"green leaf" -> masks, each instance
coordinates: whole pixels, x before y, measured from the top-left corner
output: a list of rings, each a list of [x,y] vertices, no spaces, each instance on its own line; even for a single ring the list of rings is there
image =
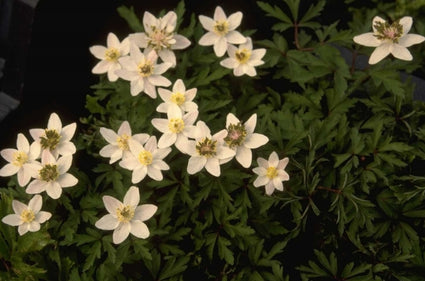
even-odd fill
[[[176,276],[185,271],[188,266],[189,265],[187,265],[191,257],[185,256],[182,257],[173,257],[168,260],[167,261],[162,269],[161,269],[158,280],[163,280],[171,277]]]
[[[120,16],[124,19],[125,19],[130,28],[135,32],[140,32],[144,31],[143,25],[141,23],[136,15],[134,11],[134,8],[132,7],[129,8],[125,6],[121,6],[117,8],[117,10]]]
[[[265,2],[259,1],[257,1],[257,5],[264,11],[266,12],[266,16],[273,17],[278,19],[286,23],[291,24],[292,24],[292,21],[291,20],[279,7],[275,6],[272,7],[271,5]]]
[[[316,17],[320,15],[326,3],[326,1],[325,0],[321,0],[315,5],[311,5],[307,11],[304,15],[299,22],[301,27],[302,25],[303,27],[303,23],[305,23],[312,19],[312,18]]]

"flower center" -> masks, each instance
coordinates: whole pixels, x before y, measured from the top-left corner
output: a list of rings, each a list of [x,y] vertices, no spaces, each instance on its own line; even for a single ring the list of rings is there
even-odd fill
[[[229,26],[227,21],[216,21],[214,26],[213,29],[216,34],[221,36],[225,36],[228,32],[228,28]]]
[[[235,53],[235,56],[237,60],[240,64],[244,64],[245,63],[250,59],[251,53],[250,51],[244,48],[245,49],[239,50],[238,49]]]
[[[139,153],[138,159],[141,164],[147,166],[151,164],[153,160],[153,158],[151,152],[147,151],[148,150],[144,150]]]
[[[26,163],[28,159],[28,155],[24,152],[20,151],[18,151],[13,154],[13,156],[14,160],[13,160],[12,164],[19,167],[22,167],[24,163]]]
[[[40,137],[40,143],[43,149],[48,149],[53,150],[56,148],[60,141],[61,136],[60,135],[55,129],[45,129],[45,135]]]
[[[398,22],[400,21],[396,21],[391,24],[387,22],[375,22],[373,27],[377,30],[376,31],[374,35],[377,39],[382,40],[388,40],[393,42],[394,43],[398,43],[399,38],[402,36],[403,32],[403,26]]]
[[[127,134],[122,134],[122,135],[117,137],[117,143],[119,148],[124,151],[128,151],[129,149],[128,141],[130,137],[131,136],[125,135]]]
[[[154,49],[158,51],[159,50],[171,48],[172,42],[169,41],[172,41],[173,33],[170,33],[163,29],[158,29],[154,26],[152,26],[152,31],[149,35],[148,44],[149,45]]]
[[[40,178],[44,181],[49,182],[57,180],[59,176],[59,172],[56,164],[47,164],[43,166],[43,167],[39,172],[39,174]]]
[[[184,121],[180,118],[173,118],[169,120],[169,122],[168,126],[170,131],[177,134],[182,132],[185,126]]]
[[[185,98],[184,94],[178,92],[176,93],[172,93],[171,97],[171,101],[176,104],[180,106],[181,105],[185,102]]]
[[[240,146],[244,141],[247,133],[245,128],[243,124],[240,122],[237,124],[230,124],[227,129],[228,133],[224,140],[228,145],[231,149],[232,148],[236,146]]]
[[[118,49],[111,47],[112,48],[108,48],[105,52],[105,56],[106,60],[112,62],[116,62],[120,56],[120,53]]]
[[[196,150],[199,155],[202,156],[209,158],[216,155],[216,145],[217,141],[212,140],[208,138],[203,138],[202,140],[197,142],[196,146]]]
[[[266,176],[270,179],[272,179],[278,176],[278,172],[276,168],[272,166],[271,166],[267,168]]]
[[[128,222],[133,218],[135,212],[133,208],[131,206],[127,205],[117,208],[116,213],[118,220],[121,222],[127,223]]]
[[[153,72],[154,68],[151,62],[149,61],[145,61],[147,62],[141,63],[138,66],[138,70],[139,74],[143,77],[147,77],[151,75]]]
[[[26,223],[28,223],[32,222],[35,218],[34,212],[32,210],[26,209],[27,210],[23,210],[20,216],[21,220]]]

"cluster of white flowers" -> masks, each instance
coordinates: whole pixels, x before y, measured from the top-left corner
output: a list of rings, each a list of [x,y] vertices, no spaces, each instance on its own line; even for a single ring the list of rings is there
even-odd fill
[[[198,120],[198,105],[193,101],[197,93],[197,88],[187,89],[182,79],[177,79],[170,90],[163,88],[171,85],[170,81],[161,75],[168,69],[176,65],[176,58],[172,50],[183,49],[191,45],[190,41],[181,35],[175,34],[176,16],[175,12],[168,12],[163,18],[157,18],[146,11],[142,19],[145,32],[132,34],[121,43],[111,32],[108,36],[108,47],[96,46],[89,49],[100,61],[93,70],[94,73],[108,72],[109,81],[115,81],[118,77],[131,82],[131,95],[136,96],[142,91],[152,98],[157,98],[157,85],[159,95],[163,102],[156,108],[157,112],[166,114],[168,118],[152,118],[151,123],[162,135],[158,138],[141,133],[133,135],[128,121],[123,121],[117,132],[108,128],[100,127],[100,133],[108,143],[100,151],[101,156],[110,158],[110,164],[120,160],[119,166],[132,171],[132,183],[137,184],[147,177],[160,182],[163,178],[162,172],[171,169],[164,159],[170,152],[173,145],[182,153],[189,156],[187,168],[188,175],[198,173],[204,168],[213,176],[219,177],[221,173],[220,166],[234,158],[245,168],[250,168],[252,161],[252,150],[264,145],[269,141],[266,136],[254,132],[258,116],[254,113],[244,124],[232,113],[227,114],[226,128],[213,135],[205,122]],[[255,67],[264,63],[261,59],[265,54],[265,49],[252,50],[252,38],[245,37],[235,29],[241,24],[242,12],[234,13],[227,18],[221,7],[216,7],[213,19],[201,15],[199,19],[202,25],[208,32],[200,38],[199,45],[214,45],[214,53],[220,58],[227,51],[229,57],[220,62],[222,66],[233,69],[235,76],[245,75],[256,76]],[[123,203],[110,196],[103,196],[105,207],[109,213],[96,222],[96,227],[106,230],[114,230],[113,242],[118,244],[125,240],[129,233],[141,238],[148,238],[149,232],[143,221],[151,217],[156,211],[157,207],[150,204],[137,207],[139,200],[139,191],[134,185],[126,194]],[[289,159],[278,160],[276,152],[273,152],[268,162],[261,158],[257,160],[260,167],[253,169],[260,176],[254,183],[255,188],[265,184],[267,195],[273,194],[274,189],[283,190],[282,181],[288,180],[289,176],[284,170]],[[159,57],[163,63],[156,63]],[[238,48],[231,44],[239,44]]]
[[[213,18],[211,18],[201,15],[199,17],[200,22],[202,25],[208,32],[201,37],[198,43],[203,46],[208,46],[212,45],[215,53],[217,57],[222,57],[227,52],[229,57],[221,61],[220,64],[225,67],[233,70],[234,76],[241,76],[245,74],[252,76],[256,76],[256,72],[255,67],[265,63],[261,60],[267,51],[263,48],[253,50],[252,41],[250,37],[245,37],[235,29],[241,24],[243,14],[240,12],[233,13],[228,18],[220,6],[217,6],[215,10]],[[238,43],[238,47],[233,45]]]
[[[52,113],[49,118],[47,128],[43,129],[31,129],[30,134],[34,141],[30,144],[25,136],[20,133],[17,137],[17,149],[8,148],[0,151],[1,156],[9,163],[4,166],[0,169],[0,176],[6,177],[17,174],[18,184],[22,187],[26,186],[26,193],[30,194],[38,194],[45,191],[50,198],[57,199],[61,196],[63,188],[70,187],[77,184],[78,179],[68,172],[72,163],[73,154],[76,152],[76,147],[71,141],[76,129],[76,122],[63,127],[60,118],[56,113]],[[19,225],[18,231],[21,236],[28,231],[36,231],[40,229],[40,224],[49,219],[51,214],[47,212],[40,212],[42,204],[42,197],[39,195],[35,195],[29,202],[28,206],[18,201],[13,200],[12,204],[15,214],[6,216],[1,220],[5,223],[15,226]]]

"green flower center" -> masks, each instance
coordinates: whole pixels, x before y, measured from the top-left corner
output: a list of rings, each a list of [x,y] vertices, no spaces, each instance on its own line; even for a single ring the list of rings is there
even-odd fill
[[[171,97],[171,101],[176,104],[180,106],[181,105],[185,102],[185,98],[184,94],[178,92],[176,93],[172,93]]]
[[[105,56],[106,60],[112,62],[116,62],[120,56],[120,53],[118,49],[111,47],[112,48],[108,48],[105,52]]]
[[[127,223],[128,222],[133,218],[135,211],[131,206],[127,205],[126,205],[119,208],[117,208],[116,213],[118,220],[121,222]]]
[[[241,50],[237,50],[235,53],[236,60],[241,64],[243,64],[247,62],[250,58],[251,56],[251,52],[245,48]]]
[[[139,74],[143,77],[147,77],[151,75],[152,75],[154,68],[151,62],[149,61],[147,61],[138,65],[138,70]]]
[[[227,129],[228,133],[224,140],[228,145],[231,148],[235,148],[233,147],[239,146],[243,143],[246,137],[247,133],[244,125],[240,122],[237,124],[230,124]]]
[[[148,150],[144,150],[139,153],[138,159],[141,164],[147,166],[151,164],[153,160],[153,156],[152,156],[151,152],[147,151]]]
[[[214,26],[213,29],[216,34],[221,36],[225,36],[228,32],[228,29],[229,25],[227,21],[216,21]]]
[[[21,151],[18,151],[13,154],[13,160],[12,164],[16,166],[21,167],[26,163],[28,159],[28,155],[25,153]]]
[[[266,176],[270,179],[272,179],[278,176],[278,172],[276,168],[272,166],[271,166],[267,168]]]
[[[59,176],[59,172],[56,164],[47,164],[43,166],[43,168],[39,171],[39,175],[42,180],[48,182],[55,181],[57,180]]]
[[[196,150],[198,154],[198,155],[203,156],[209,158],[216,155],[216,145],[217,141],[212,140],[208,138],[203,138],[201,141],[197,142],[196,146]]]
[[[130,138],[131,137],[125,134],[124,134],[122,135],[117,137],[117,141],[116,139],[119,148],[124,151],[128,151],[129,149],[128,141]]]
[[[180,118],[173,118],[169,120],[169,122],[168,126],[170,131],[177,134],[182,132],[183,131],[185,126],[184,121]]]
[[[35,215],[33,211],[31,210],[25,209],[27,210],[23,210],[20,216],[21,220],[26,223],[30,223],[31,222],[35,219]]]
[[[396,21],[391,24],[387,22],[375,22],[373,27],[377,30],[376,31],[374,35],[377,39],[382,40],[388,40],[393,42],[394,43],[398,43],[399,38],[402,36],[403,32],[403,26],[398,22],[400,21]]]
[[[40,143],[43,149],[48,149],[53,150],[56,148],[60,141],[61,136],[60,135],[55,129],[45,129],[45,135],[40,137]]]

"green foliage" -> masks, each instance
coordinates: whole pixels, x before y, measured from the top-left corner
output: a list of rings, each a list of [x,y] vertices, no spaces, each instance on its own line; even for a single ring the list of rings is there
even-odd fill
[[[105,194],[121,199],[132,184],[132,173],[98,154],[107,143],[98,130],[103,127],[116,131],[125,119],[130,123],[133,134],[144,133],[160,137],[160,133],[152,127],[151,119],[165,117],[156,111],[160,98],[152,99],[143,93],[131,97],[129,81],[110,82],[103,74],[87,97],[85,106],[89,114],[81,119],[81,132],[75,141],[81,156],[72,173],[80,179],[78,185],[65,190],[60,199],[46,202],[46,210],[54,215],[39,231],[19,236],[12,226],[0,223],[0,280],[11,280],[254,280],[284,281],[293,280],[329,280],[420,281],[425,275],[425,125],[425,104],[413,100],[414,84],[407,74],[423,75],[424,48],[420,44],[411,48],[414,62],[398,61],[390,56],[375,65],[362,66],[356,63],[371,54],[371,49],[354,45],[352,36],[371,30],[371,18],[376,15],[402,16],[400,10],[416,15],[412,29],[423,30],[424,15],[414,10],[425,7],[423,1],[394,1],[390,4],[372,0],[367,7],[361,7],[364,1],[346,0],[344,6],[352,18],[323,23],[332,12],[332,1],[283,0],[255,2],[271,25],[252,33],[254,49],[265,48],[264,65],[256,67],[257,77],[234,76],[231,70],[221,66],[211,47],[200,46],[197,42],[205,32],[198,19],[181,0],[176,6],[177,32],[189,38],[192,46],[184,50],[175,50],[178,64],[163,75],[173,82],[182,78],[187,89],[197,88],[198,119],[207,123],[213,134],[225,128],[227,114],[232,111],[243,123],[254,113],[258,114],[255,132],[268,136],[269,143],[252,151],[252,166],[246,170],[234,160],[221,165],[221,175],[217,178],[203,170],[195,175],[187,174],[188,156],[174,150],[164,159],[171,168],[163,172],[164,180],[156,181],[147,177],[138,185],[142,203],[158,205],[158,212],[146,222],[151,235],[145,240],[131,235],[118,246],[112,242],[112,232],[95,228],[96,221],[106,213],[102,199]],[[253,187],[256,176],[252,171],[259,157],[266,158],[274,151],[290,160],[286,169],[291,179],[284,183],[284,191],[275,191],[272,196],[265,195],[263,187]],[[18,186],[16,176],[1,191],[0,213],[4,216],[13,212],[11,205],[14,198],[29,200],[24,188]],[[129,24],[129,33],[142,32],[141,12],[121,5],[117,12]]]

